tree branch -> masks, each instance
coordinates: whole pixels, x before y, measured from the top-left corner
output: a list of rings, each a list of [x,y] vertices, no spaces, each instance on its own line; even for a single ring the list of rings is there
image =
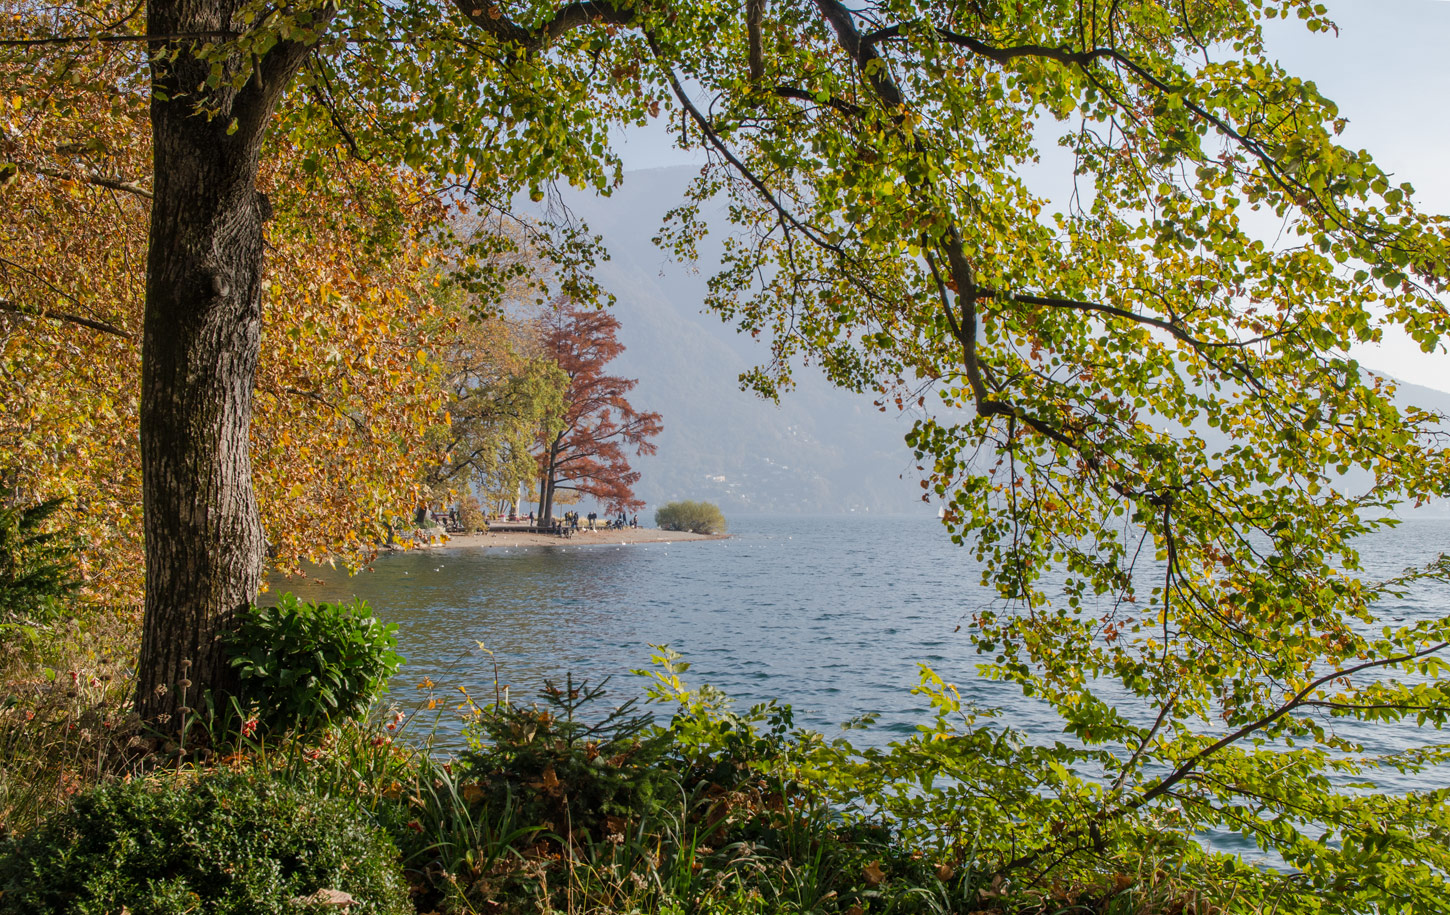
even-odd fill
[[[39,38],[17,39],[0,39],[0,47],[13,47],[18,48],[75,45],[96,43],[121,44],[180,41],[200,39],[221,39],[228,40],[240,37],[242,33],[229,30],[204,30],[159,34],[105,34],[70,36],[50,36]]]
[[[762,23],[764,8],[764,0],[747,0],[746,7],[747,28],[749,48],[748,53],[750,78],[753,83],[759,84],[764,79],[764,58],[762,32]]]
[[[134,338],[131,334],[115,325],[69,313],[41,308],[29,308],[12,303],[7,300],[0,299],[0,311],[11,313],[27,317],[32,317],[72,324],[116,336],[134,343]]]
[[[1226,735],[1195,754],[1162,779],[1153,787],[1127,806],[1128,810],[1138,808],[1166,792],[1192,772],[1202,760],[1248,735],[1264,728],[1306,703],[1307,697],[1325,683],[1369,669],[1397,664],[1434,654],[1450,646],[1450,642],[1442,642],[1416,652],[1398,656],[1369,661],[1326,674],[1306,685],[1288,702],[1269,714]]]
[[[281,392],[313,401],[326,407],[335,414],[352,422],[357,429],[370,439],[372,433],[366,423],[353,413],[346,412],[317,392],[285,386],[279,389]]]
[[[494,0],[454,0],[455,6],[465,18],[477,27],[500,41],[516,45],[530,52],[542,50],[559,37],[575,28],[595,23],[606,23],[624,26],[633,23],[635,9],[618,9],[610,2],[573,2],[558,8],[543,25],[528,29],[505,17]]]
[[[30,170],[36,174],[60,180],[80,180],[101,187],[128,193],[150,200],[153,196],[152,191],[142,186],[116,178],[106,176],[96,172],[86,172],[75,175],[69,174],[61,170],[47,167],[37,167]]]
[[[778,85],[771,90],[774,95],[781,98],[785,98],[825,105],[843,114],[854,117],[858,117],[864,113],[861,107],[833,96],[829,97],[823,102],[813,93],[792,86]]]
[[[803,234],[820,248],[831,251],[843,259],[850,260],[840,246],[832,244],[810,227],[800,222],[757,175],[737,157],[686,93],[678,78],[665,61],[663,53],[652,35],[645,33],[651,50],[671,86],[673,92],[688,115],[697,125],[708,142],[766,201],[776,212],[781,219]]]

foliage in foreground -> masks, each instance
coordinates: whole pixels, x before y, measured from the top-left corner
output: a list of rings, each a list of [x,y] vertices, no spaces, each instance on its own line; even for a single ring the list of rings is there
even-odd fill
[[[97,631],[55,626],[40,668],[12,662],[0,708],[0,832],[24,833],[90,787],[126,774],[161,791],[220,766],[338,802],[358,822],[377,823],[392,837],[420,912],[820,912],[829,915],[948,912],[1041,913],[1277,912],[1319,915],[1450,910],[1450,788],[1422,788],[1447,754],[1420,725],[1438,723],[1444,686],[1433,654],[1397,661],[1402,678],[1376,686],[1383,703],[1366,708],[1317,698],[1313,681],[1298,687],[1277,715],[1220,736],[1174,732],[1167,716],[1129,744],[1128,707],[1065,702],[1044,675],[1021,674],[1024,691],[1044,695],[1064,713],[1066,737],[1026,733],[965,702],[954,687],[926,669],[917,690],[932,710],[916,733],[885,745],[862,745],[792,729],[789,709],[768,705],[737,713],[717,691],[687,689],[679,657],[662,649],[646,695],[673,714],[659,725],[625,707],[599,713],[600,690],[568,681],[528,703],[464,704],[470,748],[455,760],[393,742],[405,714],[374,725],[355,720],[394,662],[390,634],[358,605],[305,606],[285,597],[281,607],[260,612],[243,662],[271,692],[257,695],[259,710],[274,709],[266,728],[190,714],[178,740],[141,731],[125,707],[129,684],[114,659],[130,647],[93,657]],[[1216,674],[1226,659],[1207,655],[1176,675],[1180,691]],[[1252,843],[1273,866],[1216,850],[1227,836]],[[12,864],[34,859],[26,840],[12,846]],[[1092,659],[1096,646],[1061,660]],[[1377,669],[1367,657],[1355,675]]]
[[[38,881],[35,861],[54,857],[48,873],[69,880],[77,871],[34,843],[82,840],[57,824],[87,819],[84,833],[139,834],[145,828],[158,839],[109,863],[98,851],[87,877],[100,887],[122,884],[134,855],[160,853],[170,829],[192,829],[190,850],[173,872],[211,873],[193,850],[219,848],[245,832],[235,811],[265,810],[258,865],[290,842],[345,848],[374,823],[390,836],[361,859],[381,869],[401,866],[418,912],[1208,915],[1209,912],[1294,914],[1443,911],[1449,905],[1440,837],[1446,833],[1443,790],[1398,797],[1356,786],[1304,789],[1305,810],[1317,817],[1373,809],[1381,820],[1362,819],[1362,837],[1327,855],[1324,868],[1266,868],[1198,842],[1203,812],[1147,803],[1130,816],[1103,805],[1103,785],[1061,744],[1029,744],[1022,735],[965,706],[953,690],[928,672],[918,691],[936,712],[916,733],[885,746],[855,746],[794,727],[789,707],[763,704],[736,711],[718,691],[688,689],[681,678],[688,666],[663,649],[646,694],[671,716],[650,725],[626,705],[602,708],[600,689],[566,681],[526,703],[465,701],[463,710],[471,748],[456,760],[396,738],[417,724],[400,711],[381,721],[336,721],[328,730],[297,736],[211,733],[204,742],[220,750],[139,761],[101,742],[92,751],[111,756],[92,776],[108,782],[108,773],[136,772],[134,784],[105,786],[69,812],[5,846],[0,873]],[[297,827],[269,799],[326,798],[306,807],[333,812]],[[1260,836],[1262,847],[1289,859],[1306,824],[1281,824],[1274,837]],[[1088,822],[1099,840],[1086,847],[1074,841],[1073,823]],[[1298,756],[1284,759],[1279,778],[1300,778]],[[186,807],[200,786],[217,785],[210,800]],[[1253,817],[1252,800],[1234,807],[1245,818]],[[429,708],[442,700],[431,692],[424,698]]]
[[[300,902],[325,889],[346,893],[356,900],[350,912],[395,915],[411,911],[394,846],[380,830],[357,817],[345,804],[269,779],[243,773],[191,778],[180,776],[111,783],[79,797],[73,806],[14,843],[0,855],[0,913],[133,911],[138,915],[179,915],[201,911],[248,915],[296,912],[306,907]]]
[[[723,533],[727,528],[727,523],[719,507],[712,503],[689,501],[671,502],[657,510],[655,516],[656,526],[665,530],[686,531],[703,534]]]
[[[365,601],[331,602],[304,602],[287,592],[271,607],[254,607],[244,615],[228,642],[231,666],[238,672],[241,686],[239,698],[244,708],[254,708],[261,722],[273,730],[294,727],[304,731],[315,729],[330,721],[360,718],[384,690],[388,679],[403,660],[394,650],[396,626],[376,620]]]
[[[67,621],[38,630],[35,642],[0,643],[0,837],[30,829],[69,800],[76,792],[110,775],[129,754],[134,722],[129,707],[139,611],[126,618],[114,608],[99,609],[76,606]]]

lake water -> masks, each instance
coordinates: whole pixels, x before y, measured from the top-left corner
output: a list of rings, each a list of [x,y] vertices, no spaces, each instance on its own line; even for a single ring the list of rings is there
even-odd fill
[[[444,687],[466,686],[475,695],[492,695],[495,661],[501,681],[517,694],[533,692],[545,678],[562,680],[566,673],[596,682],[613,676],[610,692],[617,698],[639,695],[641,684],[628,672],[650,665],[651,645],[667,644],[693,665],[685,679],[692,684],[709,683],[745,704],[772,698],[793,704],[798,724],[833,731],[840,722],[866,711],[882,713],[879,729],[883,735],[910,732],[922,704],[911,694],[921,662],[950,679],[973,680],[974,650],[958,625],[993,596],[978,585],[978,572],[965,551],[951,544],[935,518],[732,517],[730,540],[579,546],[581,537],[555,547],[488,549],[445,548],[380,556],[370,571],[350,577],[332,570],[314,570],[312,579],[280,581],[273,586],[310,599],[357,595],[370,603],[380,618],[398,624],[400,651],[408,661],[398,683],[414,684],[426,676]],[[984,705],[1022,701],[1015,689],[979,681],[972,693]],[[407,688],[395,688],[396,699],[407,701]]]
[[[438,694],[458,698],[457,686],[484,700],[492,697],[496,677],[517,698],[530,698],[546,678],[561,681],[568,674],[598,682],[608,676],[614,701],[641,695],[641,681],[629,671],[648,666],[652,644],[667,644],[691,662],[687,684],[709,683],[746,704],[774,698],[794,706],[797,723],[833,735],[842,722],[868,711],[880,714],[875,727],[849,735],[855,744],[886,744],[931,719],[925,703],[911,693],[921,664],[928,664],[976,704],[1004,709],[1002,721],[1043,742],[1064,737],[1056,716],[1009,685],[980,679],[965,625],[975,611],[994,602],[967,550],[953,545],[934,517],[822,517],[732,517],[732,539],[664,544],[608,545],[580,545],[578,540],[548,547],[501,549],[443,549],[383,555],[369,571],[353,576],[321,569],[309,580],[278,581],[273,586],[309,599],[364,597],[380,618],[396,623],[406,667],[394,681],[392,699],[406,710],[422,696],[413,685],[431,678]],[[1450,551],[1450,520],[1413,519],[1366,542],[1360,550],[1367,573],[1382,578]],[[1447,613],[1450,588],[1429,584],[1379,609],[1387,622]],[[1443,736],[1418,734],[1409,726],[1355,725],[1352,735],[1378,754]],[[1445,772],[1380,774],[1384,788],[1398,791],[1443,787]],[[1203,837],[1210,845],[1276,866],[1242,836],[1218,831]],[[456,716],[438,720],[438,743],[457,746],[461,740]]]
[[[833,734],[841,722],[865,712],[880,713],[879,724],[852,740],[882,744],[929,720],[923,700],[911,694],[921,664],[929,665],[979,705],[1004,708],[1004,721],[1042,741],[1061,737],[1061,726],[1044,707],[1024,699],[1015,687],[976,677],[977,659],[962,624],[995,597],[979,584],[979,569],[966,550],[951,544],[939,522],[930,517],[733,517],[730,540],[609,546],[607,533],[590,534],[606,544],[501,549],[445,548],[380,556],[371,570],[352,577],[329,569],[273,585],[310,599],[362,596],[382,619],[395,623],[406,667],[394,681],[393,700],[408,708],[417,697],[413,684],[429,677],[443,694],[462,686],[478,697],[492,697],[496,678],[517,697],[530,697],[545,680],[610,678],[613,699],[640,695],[641,682],[628,672],[649,665],[652,644],[667,644],[693,664],[685,679],[693,686],[708,682],[745,704],[775,698],[795,706],[797,723]],[[1366,571],[1385,576],[1450,550],[1450,520],[1412,519],[1362,548]],[[1446,613],[1446,590],[1433,584],[1381,609],[1388,620]],[[1375,750],[1399,748],[1407,735],[1403,730],[1356,732]],[[444,742],[457,738],[444,718]]]

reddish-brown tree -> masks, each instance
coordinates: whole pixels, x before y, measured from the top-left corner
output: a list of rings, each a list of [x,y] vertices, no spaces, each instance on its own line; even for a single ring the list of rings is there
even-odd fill
[[[620,322],[609,313],[561,298],[546,317],[543,343],[569,378],[562,429],[543,438],[539,455],[540,479],[540,517],[551,518],[556,491],[570,491],[598,500],[610,512],[640,508],[644,503],[634,497],[632,486],[641,476],[628,465],[627,448],[639,456],[653,454],[657,449],[651,440],[663,429],[660,413],[636,411],[626,398],[638,380],[603,374],[606,365],[625,349],[616,337]]]

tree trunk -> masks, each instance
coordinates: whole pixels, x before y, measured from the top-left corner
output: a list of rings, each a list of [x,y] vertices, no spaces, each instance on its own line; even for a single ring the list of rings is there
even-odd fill
[[[220,643],[235,615],[253,601],[261,583],[265,546],[251,475],[249,432],[260,337],[264,223],[270,208],[255,187],[262,138],[270,113],[306,51],[284,42],[260,61],[242,89],[202,90],[211,66],[184,43],[152,46],[154,187],[147,268],[140,425],[146,569],[146,600],[135,704],[144,722],[175,729],[178,706],[199,706],[204,691],[227,694],[235,684]],[[147,5],[150,34],[196,34],[234,27],[241,4],[211,0],[158,0]]]
[[[558,453],[558,441],[556,440],[546,450],[541,461],[540,486],[540,516],[546,523],[552,516],[555,486],[555,472]]]
[[[540,516],[547,521],[552,519],[553,497],[553,489],[550,481],[546,479],[541,485],[540,512]]]

